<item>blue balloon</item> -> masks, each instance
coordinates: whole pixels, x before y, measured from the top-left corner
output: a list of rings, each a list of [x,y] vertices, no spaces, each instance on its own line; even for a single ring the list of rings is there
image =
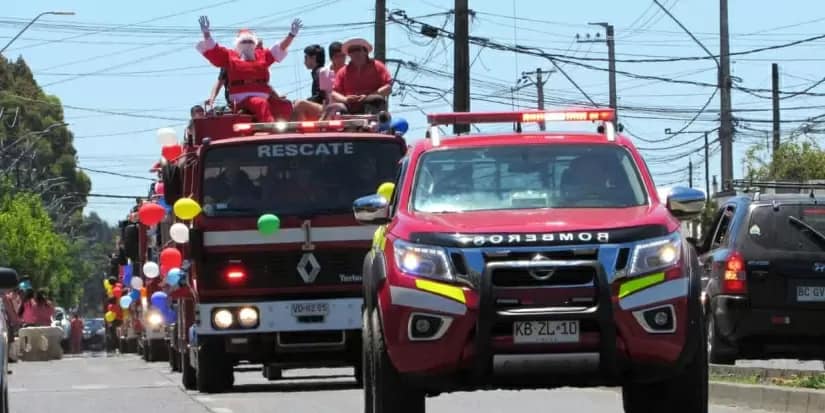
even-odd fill
[[[405,118],[398,118],[393,121],[393,122],[391,126],[393,130],[397,133],[404,134],[408,131],[409,127],[409,125]]]
[[[168,273],[166,277],[166,283],[171,286],[175,286],[179,285],[181,279],[182,273],[182,271],[178,268],[172,268]]]
[[[120,307],[124,309],[126,309],[131,305],[132,301],[133,301],[131,297],[127,295],[120,297]]]
[[[124,286],[129,286],[131,285],[132,273],[132,268],[131,264],[128,264],[124,266],[124,275],[123,280],[122,282]]]
[[[151,301],[152,305],[159,308],[163,308],[167,306],[167,301],[168,297],[167,294],[161,291],[153,293],[151,297]]]
[[[163,207],[166,211],[168,213],[172,211],[172,207],[165,201],[165,197],[161,196],[158,200],[158,204]]]
[[[134,289],[129,292],[129,297],[132,298],[133,301],[136,301],[140,299],[140,291]]]

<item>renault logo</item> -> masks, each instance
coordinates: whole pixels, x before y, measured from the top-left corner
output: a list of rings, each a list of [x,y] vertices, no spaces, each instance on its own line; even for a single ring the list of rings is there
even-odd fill
[[[542,281],[549,279],[555,273],[555,269],[550,268],[548,269],[532,269],[528,270],[529,275],[533,277],[533,278],[537,280]],[[547,261],[548,259],[547,257],[540,255],[536,255],[530,260],[534,262],[543,261]]]
[[[813,266],[814,271],[817,272],[825,272],[825,263],[815,262]]]
[[[314,282],[318,275],[321,269],[320,265],[315,257],[313,253],[304,253],[297,266],[297,270],[299,274],[305,283],[309,284]]]

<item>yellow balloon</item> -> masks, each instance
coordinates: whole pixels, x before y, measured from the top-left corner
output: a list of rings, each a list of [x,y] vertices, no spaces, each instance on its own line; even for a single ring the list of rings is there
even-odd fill
[[[385,182],[380,185],[376,193],[389,201],[392,197],[395,187],[394,183],[389,182]]]
[[[201,211],[201,206],[197,202],[190,198],[182,198],[174,203],[173,209],[175,214],[179,219],[186,220],[190,220],[196,217]]]
[[[111,289],[112,287],[108,279],[104,279],[103,283],[104,287],[107,291]]]
[[[116,318],[115,312],[109,311],[105,313],[104,317],[107,322],[111,322],[115,320]]]

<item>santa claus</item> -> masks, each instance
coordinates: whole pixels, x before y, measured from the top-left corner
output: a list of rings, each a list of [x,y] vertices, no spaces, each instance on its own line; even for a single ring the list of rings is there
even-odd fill
[[[251,113],[258,122],[273,122],[278,118],[285,121],[291,114],[291,104],[284,105],[279,97],[274,96],[269,85],[269,67],[276,62],[280,62],[286,57],[288,48],[302,26],[301,20],[295,19],[292,23],[290,33],[279,43],[269,48],[257,47],[259,41],[255,33],[247,29],[240,30],[235,40],[235,49],[231,50],[218,44],[211,36],[209,18],[203,15],[199,21],[204,40],[197,44],[197,49],[212,65],[226,70],[228,81],[226,85],[229,91],[229,96],[235,109],[244,109]]]

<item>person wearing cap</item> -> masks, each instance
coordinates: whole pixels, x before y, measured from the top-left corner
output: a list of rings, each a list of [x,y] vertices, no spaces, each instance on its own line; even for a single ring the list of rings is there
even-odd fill
[[[346,41],[343,46],[344,50],[351,60],[347,65],[339,70],[336,74],[332,95],[333,100],[346,105],[348,113],[357,114],[368,113],[373,114],[386,109],[387,103],[386,99],[391,91],[392,77],[383,63],[368,56],[373,49],[372,45],[366,40],[362,38],[355,38]]]
[[[274,105],[271,97],[272,89],[269,85],[269,67],[276,62],[280,62],[286,57],[288,48],[302,26],[301,20],[297,19],[293,21],[290,32],[281,42],[268,49],[257,47],[259,40],[253,32],[247,29],[241,29],[235,40],[235,49],[231,50],[218,44],[211,36],[209,19],[203,15],[199,20],[200,26],[203,36],[203,40],[197,44],[196,48],[210,63],[217,67],[226,69],[230,99],[235,110],[244,109],[250,112],[258,122],[275,122],[275,109],[279,109],[280,105]]]

